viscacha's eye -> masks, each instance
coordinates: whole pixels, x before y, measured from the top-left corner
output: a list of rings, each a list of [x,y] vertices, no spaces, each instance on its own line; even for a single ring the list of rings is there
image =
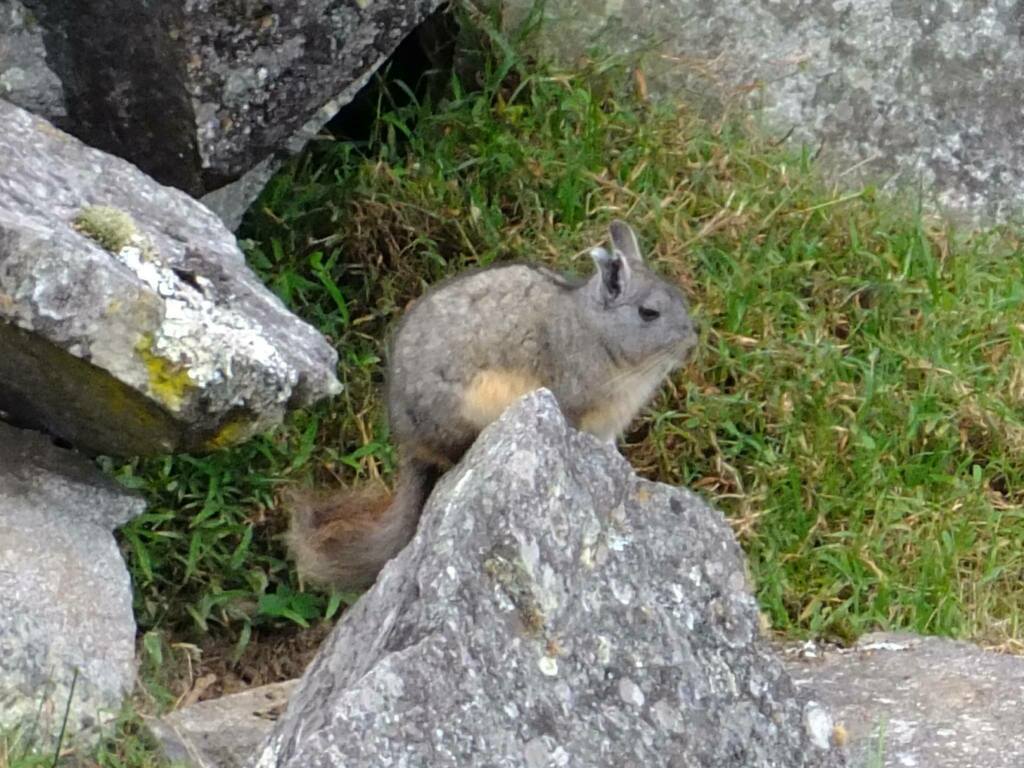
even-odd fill
[[[650,322],[656,319],[660,316],[660,312],[654,309],[642,306],[638,308],[639,315],[642,320],[646,322]]]

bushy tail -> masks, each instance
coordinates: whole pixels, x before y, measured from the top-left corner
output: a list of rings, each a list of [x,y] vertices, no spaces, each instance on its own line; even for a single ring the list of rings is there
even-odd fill
[[[385,563],[401,551],[414,535],[422,509],[441,472],[437,466],[415,459],[408,459],[401,462],[394,496],[371,489],[295,495],[289,501],[291,519],[288,534],[288,544],[303,579],[317,584],[344,589],[358,589],[370,586]]]

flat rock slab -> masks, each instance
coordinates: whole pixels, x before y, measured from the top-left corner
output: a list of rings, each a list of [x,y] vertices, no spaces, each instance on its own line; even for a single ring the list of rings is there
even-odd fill
[[[795,690],[781,665],[759,637],[758,611],[746,583],[742,554],[724,518],[692,493],[640,480],[614,448],[568,428],[551,393],[541,391],[525,398],[485,431],[459,465],[444,476],[428,502],[416,538],[383,571],[375,586],[346,613],[309,667],[273,733],[250,765],[266,768],[333,768],[337,766],[490,766],[646,766],[752,768],[844,765],[842,754],[830,745],[832,723],[826,708]]]
[[[830,706],[836,718],[849,732],[850,765],[883,768],[1019,768],[1024,765],[1024,658],[986,651],[972,645],[941,638],[900,634],[878,633],[863,637],[852,650],[794,652],[784,655],[786,666],[797,685]]]
[[[80,448],[117,455],[135,455],[218,447],[240,441],[279,422],[288,408],[304,406],[341,389],[335,375],[337,353],[317,331],[291,314],[248,268],[234,238],[217,216],[182,192],[158,184],[125,161],[89,147],[26,111],[0,100],[0,334],[0,408],[19,423],[45,429]]]
[[[596,3],[585,0],[547,0],[540,40],[545,52],[570,63],[592,46],[621,53],[657,50],[666,56],[648,55],[645,61],[651,83],[664,91],[692,94],[694,88],[750,92],[772,128],[822,151],[827,166],[843,185],[868,181],[906,192],[915,202],[921,187],[944,207],[978,218],[1005,219],[1024,215],[1024,142],[1020,141],[1024,99],[1024,8],[1018,0],[997,0],[985,3],[950,0],[922,3],[905,0],[837,0],[823,3],[803,0],[648,0]],[[501,5],[512,17],[523,18],[533,7],[532,0],[507,0]]]
[[[135,629],[130,578],[111,530],[144,511],[144,500],[114,484],[79,454],[55,447],[42,435],[0,424],[0,730],[22,726],[45,743],[57,737],[77,669],[69,726],[72,733],[92,730],[119,714],[122,699],[133,687],[135,675]]]
[[[185,707],[161,718],[146,723],[163,744],[166,757],[174,763],[203,768],[240,768],[270,732],[274,724],[283,712],[288,699],[299,681],[293,680],[264,686]]]

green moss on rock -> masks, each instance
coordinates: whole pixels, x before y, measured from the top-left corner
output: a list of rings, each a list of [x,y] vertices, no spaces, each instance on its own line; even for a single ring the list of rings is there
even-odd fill
[[[89,206],[82,209],[73,220],[74,227],[81,233],[95,241],[105,249],[114,253],[131,244],[137,233],[135,222],[126,211],[107,206]]]

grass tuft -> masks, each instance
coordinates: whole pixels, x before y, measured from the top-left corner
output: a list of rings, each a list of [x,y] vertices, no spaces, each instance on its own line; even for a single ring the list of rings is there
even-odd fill
[[[88,749],[76,744],[65,744],[62,732],[56,752],[50,749],[40,749],[33,734],[16,731],[0,731],[0,768],[182,768],[180,764],[168,762],[162,753],[162,748],[144,725],[141,717],[130,705],[126,705],[122,713],[101,735],[96,746]]]

